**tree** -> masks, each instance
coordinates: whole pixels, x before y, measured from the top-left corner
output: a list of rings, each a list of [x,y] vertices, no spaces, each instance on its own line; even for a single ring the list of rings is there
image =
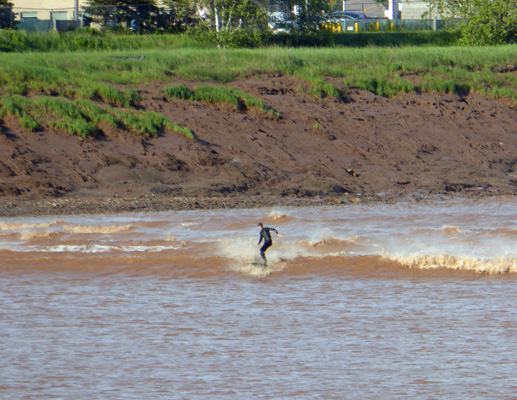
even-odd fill
[[[302,32],[313,32],[319,29],[319,27],[322,21],[323,15],[330,13],[332,10],[332,5],[330,1],[326,0],[286,0],[286,2],[296,15],[297,24],[296,25],[297,29]]]
[[[13,11],[14,4],[7,0],[0,0],[0,29],[10,28],[14,28],[15,22],[15,15]]]
[[[305,33],[319,29],[322,15],[331,10],[330,0],[163,0],[173,8],[176,15],[181,19],[189,15],[194,17],[197,22],[196,32],[220,47],[243,46],[251,46],[262,43],[269,33],[268,24],[269,14],[275,10],[282,10],[278,13],[283,15],[284,21],[291,23],[294,31]]]
[[[238,45],[240,41],[248,39],[254,35],[259,34],[267,25],[267,15],[265,11],[267,8],[267,4],[266,0],[164,0],[165,3],[170,5],[179,19],[191,19],[195,21],[196,28],[195,30],[197,34],[201,34],[204,38],[216,43],[220,47],[226,47],[234,45]]]
[[[85,10],[96,21],[111,29],[123,29],[130,28],[139,32],[150,32],[165,29],[169,23],[172,16],[157,6],[156,0],[135,0],[131,1],[117,0],[90,0],[88,5]]]
[[[463,21],[459,25],[462,35],[462,42],[466,44],[476,44],[485,45],[494,44],[513,43],[517,42],[517,0],[430,0],[431,6],[439,12],[442,16],[450,21],[460,19]]]

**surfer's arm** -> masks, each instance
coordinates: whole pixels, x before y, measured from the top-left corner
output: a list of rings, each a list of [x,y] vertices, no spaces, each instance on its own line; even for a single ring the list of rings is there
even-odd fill
[[[276,229],[272,228],[270,228],[270,231],[272,231],[276,233],[278,237],[282,237],[282,236]]]

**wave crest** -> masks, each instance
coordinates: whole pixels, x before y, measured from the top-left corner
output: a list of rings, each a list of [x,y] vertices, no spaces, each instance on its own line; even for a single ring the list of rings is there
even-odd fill
[[[0,223],[0,230],[4,231],[9,230],[35,229],[41,229],[63,224],[63,221],[59,220],[55,221],[46,223]]]
[[[134,226],[130,224],[120,225],[98,226],[74,225],[64,225],[62,229],[66,232],[73,233],[103,233],[103,234],[124,232],[133,230]]]
[[[390,260],[412,269],[438,269],[443,268],[461,271],[470,271],[479,273],[492,274],[514,273],[517,272],[517,258],[480,259],[469,257],[458,257],[444,254],[433,256],[429,255],[395,256],[386,255],[383,257]]]

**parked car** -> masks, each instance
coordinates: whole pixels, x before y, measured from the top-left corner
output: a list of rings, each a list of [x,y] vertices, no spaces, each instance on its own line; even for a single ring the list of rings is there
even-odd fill
[[[342,21],[354,21],[357,19],[350,16],[340,14],[338,15],[334,15],[337,13],[334,13],[330,15],[329,16],[327,19],[328,22]]]
[[[330,17],[338,19],[369,19],[370,17],[365,14],[365,13],[353,11],[338,11],[340,12],[335,12],[331,14],[330,13]]]
[[[271,21],[269,25],[272,33],[275,34],[290,33],[293,25],[287,22],[281,22],[271,23]]]

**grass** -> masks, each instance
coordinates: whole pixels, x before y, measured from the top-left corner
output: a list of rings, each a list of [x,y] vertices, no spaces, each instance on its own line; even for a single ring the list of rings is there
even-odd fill
[[[131,50],[183,48],[202,47],[191,36],[178,34],[160,35],[139,35],[108,32],[102,32],[92,29],[84,28],[76,31],[64,32],[35,32],[4,30],[0,30],[0,52],[72,52],[90,50],[94,51]]]
[[[17,95],[2,95],[0,99],[0,117],[10,115],[18,118],[22,127],[30,131],[36,131],[42,127],[41,121],[45,121],[52,127],[84,138],[97,136],[102,123],[115,127],[123,128],[141,135],[145,138],[154,137],[166,128],[182,134],[189,138],[194,139],[192,131],[186,127],[182,127],[159,114],[152,112],[126,111],[110,107],[103,108],[87,100],[77,100],[73,101],[63,98],[41,96],[30,98]]]
[[[202,43],[192,35],[186,34],[154,34],[140,35],[117,33],[107,31],[101,32],[88,28],[84,28],[75,31],[65,32],[28,32],[24,31],[0,30],[0,52],[65,52],[90,51],[112,51],[121,50],[128,51],[158,49],[170,50],[172,48],[200,48],[207,47],[206,43]],[[365,47],[374,46],[381,47],[434,45],[439,46],[450,46],[458,43],[460,35],[457,31],[423,31],[369,32],[333,34],[323,31],[314,34],[284,35],[264,35],[263,46],[316,47],[340,46],[353,47]]]
[[[48,53],[0,54],[0,84],[9,94],[25,94],[29,92],[54,93],[70,98],[99,99],[114,105],[125,106],[139,100],[135,89],[121,90],[120,85],[132,88],[136,85],[153,81],[167,81],[175,77],[189,80],[227,83],[239,78],[259,77],[271,74],[284,74],[298,76],[313,84],[317,91],[329,96],[339,95],[327,82],[328,77],[341,79],[345,87],[353,86],[379,94],[390,96],[409,91],[442,91],[440,81],[451,81],[463,90],[466,84],[469,90],[499,96],[503,87],[515,92],[516,84],[511,75],[498,73],[495,68],[515,63],[517,49],[514,45],[492,47],[444,47],[365,48],[361,49],[350,48],[298,49],[272,48],[249,50],[243,49],[235,50],[197,49],[149,50],[138,53],[146,56],[145,60],[112,58],[116,56],[131,56],[136,54],[129,52],[64,53]],[[411,83],[406,77],[411,74],[417,75],[420,81]]]
[[[144,135],[153,135],[165,128],[193,137],[191,132],[155,114],[136,110],[140,98],[135,85],[159,81],[168,82],[175,78],[208,83],[193,90],[183,87],[168,87],[165,95],[200,101],[223,101],[238,107],[242,104],[271,112],[261,101],[226,84],[237,79],[260,78],[270,75],[293,75],[307,82],[309,93],[321,97],[339,97],[349,88],[358,88],[383,96],[389,97],[408,92],[466,93],[475,92],[494,98],[512,99],[517,105],[517,80],[513,73],[500,72],[517,60],[517,47],[513,45],[489,47],[427,47],[303,48],[279,48],[221,50],[206,48],[182,48],[121,51],[26,53],[0,53],[0,89],[2,113],[16,116],[24,128],[35,131],[47,120],[57,128],[82,136],[93,136],[102,120]],[[145,55],[143,60],[129,57]],[[339,83],[339,90],[330,82]]]
[[[194,89],[190,89],[183,85],[176,85],[164,89],[165,96],[183,99],[193,101],[201,101],[207,103],[225,103],[233,105],[236,110],[240,110],[245,104],[245,107],[253,107],[269,113],[278,117],[279,113],[267,107],[264,102],[242,91],[232,87],[209,85],[201,85]]]

